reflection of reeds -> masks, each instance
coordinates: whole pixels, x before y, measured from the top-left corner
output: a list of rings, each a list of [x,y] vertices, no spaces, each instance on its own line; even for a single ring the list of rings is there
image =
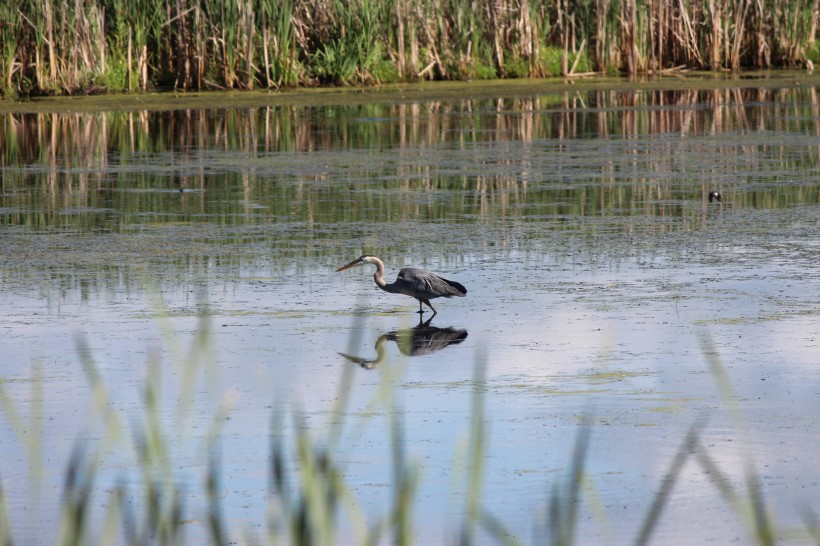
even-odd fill
[[[23,95],[145,89],[153,85],[189,89],[215,88],[246,89],[320,83],[343,84],[422,79],[456,79],[558,75],[571,76],[592,70],[633,75],[682,69],[736,70],[745,67],[794,66],[817,58],[817,0],[621,0],[483,0],[469,3],[459,0],[350,0],[231,0],[215,4],[199,0],[102,0],[68,2],[8,0],[0,6],[0,94]]]
[[[770,170],[803,170],[820,163],[820,148],[808,138],[804,147],[788,148],[789,153],[771,154],[772,146],[788,151],[785,144],[748,136],[769,131],[820,135],[817,95],[813,88],[777,89],[755,88],[721,88],[708,90],[650,91],[597,91],[559,95],[528,95],[497,99],[432,100],[423,103],[233,109],[216,112],[204,109],[168,113],[130,112],[7,115],[0,117],[0,163],[6,192],[1,199],[6,211],[0,222],[43,227],[100,222],[99,228],[112,229],[136,221],[132,213],[168,211],[170,220],[188,220],[192,214],[208,213],[220,216],[224,225],[248,222],[247,202],[264,201],[275,215],[293,216],[292,202],[304,202],[310,222],[360,221],[376,207],[392,220],[419,217],[418,202],[404,201],[393,207],[388,194],[367,195],[367,206],[351,207],[337,198],[339,189],[321,183],[339,174],[308,162],[295,164],[287,184],[270,184],[281,159],[270,154],[333,149],[340,142],[370,150],[396,149],[398,159],[388,166],[363,163],[363,175],[346,168],[344,172],[366,185],[373,167],[397,190],[453,190],[452,199],[430,203],[432,216],[475,214],[485,219],[516,214],[516,205],[530,201],[534,190],[548,191],[565,181],[565,146],[591,135],[625,143],[618,157],[596,158],[587,164],[599,166],[580,196],[572,187],[562,195],[571,211],[583,213],[621,209],[634,203],[673,199],[675,173],[685,170],[708,186],[716,176],[748,177],[749,168],[762,175],[760,157],[767,154]],[[796,188],[775,183],[764,195],[755,195],[757,206],[781,206],[785,203],[816,201],[816,184]],[[208,190],[215,186],[241,187],[246,201],[223,201],[218,209],[209,209],[205,193],[184,196],[182,209],[169,210],[170,203],[180,201],[170,190]],[[674,156],[698,139],[730,134],[704,145],[704,153],[724,159],[735,157],[730,166],[703,163],[674,165]],[[101,211],[97,216],[60,214],[71,207],[112,208],[125,215],[118,220]],[[433,155],[443,142],[459,149],[438,162]],[[506,142],[523,144],[510,147],[511,153],[488,157],[487,149],[502,149]],[[662,136],[648,154],[645,142],[648,135]],[[163,164],[165,150],[174,150],[173,165]],[[455,158],[464,161],[458,170],[442,164]],[[635,172],[634,179],[623,181],[624,167]],[[366,123],[362,119],[394,119],[391,123]],[[748,196],[738,195],[734,202],[743,207]],[[213,162],[207,155],[213,150],[220,150]],[[556,200],[546,196],[536,200],[545,203]],[[40,165],[36,172],[21,165]]]
[[[297,107],[285,106],[211,110],[206,108],[183,110],[170,113],[148,111],[50,114],[7,114],[0,116],[0,153],[4,166],[27,161],[58,167],[80,166],[91,169],[105,167],[107,149],[128,156],[157,150],[209,146],[248,153],[326,150],[337,139],[354,142],[358,148],[424,147],[450,141],[466,143],[507,140],[529,142],[541,139],[569,139],[618,135],[626,138],[667,133],[693,135],[789,129],[781,109],[790,108],[805,130],[820,135],[820,123],[813,114],[817,109],[816,91],[813,87],[782,89],[722,87],[718,88],[647,91],[604,90],[550,95],[529,95],[492,99],[484,98],[422,101],[418,104],[374,104]],[[361,122],[369,118],[399,119],[399,124]],[[753,127],[748,112],[767,107],[770,102],[772,110],[755,116]]]
[[[84,339],[78,339],[78,352],[95,400],[96,416],[105,427],[101,438],[76,443],[64,469],[59,544],[114,544],[120,532],[127,544],[187,544],[185,530],[194,521],[201,521],[200,530],[212,545],[231,544],[240,536],[246,543],[257,544],[249,529],[238,531],[226,518],[223,508],[223,466],[219,452],[221,424],[230,410],[224,405],[217,409],[201,455],[204,474],[201,481],[203,506],[191,510],[182,500],[190,497],[172,465],[174,433],[164,430],[159,416],[169,408],[160,408],[161,382],[159,362],[152,362],[143,389],[142,416],[126,431],[111,403]],[[305,545],[337,543],[339,528],[346,523],[352,528],[356,544],[379,544],[390,534],[395,544],[412,544],[416,532],[412,516],[419,475],[413,463],[407,460],[402,413],[395,405],[389,372],[375,404],[384,405],[390,420],[393,482],[392,504],[375,520],[361,513],[352,488],[346,483],[344,467],[335,458],[343,438],[340,432],[346,421],[345,394],[354,366],[342,366],[347,378],[340,381],[340,395],[326,437],[313,437],[298,417],[292,430],[294,454],[290,452],[280,417],[276,412],[270,432],[269,503],[266,542]],[[660,484],[635,536],[634,545],[650,544],[687,462],[692,461],[705,473],[730,510],[744,523],[747,536],[754,544],[773,545],[779,528],[766,503],[763,490],[751,456],[744,457],[743,485],[737,487],[699,439],[707,424],[700,418],[685,436]],[[523,543],[483,505],[482,492],[487,435],[484,410],[484,394],[487,388],[483,357],[479,357],[472,385],[471,431],[464,459],[465,505],[457,543],[465,545],[475,544],[480,531],[500,544],[515,545]],[[567,464],[566,480],[553,486],[544,523],[550,545],[567,546],[577,543],[582,523],[579,514],[588,500],[594,504],[594,479],[586,466],[593,427],[587,419],[580,424],[575,447]],[[726,371],[708,333],[701,333],[702,349],[724,405],[728,408],[738,430],[744,430],[742,413]],[[134,449],[139,479],[129,486],[123,481],[113,489],[100,475],[111,449]],[[181,425],[189,413],[185,400],[194,392],[198,378],[188,372],[178,391],[169,394],[178,401],[172,410]],[[0,544],[16,544],[5,490],[0,487]],[[183,363],[205,372],[197,360],[209,353],[207,317],[201,319],[197,345]],[[804,508],[805,529],[789,529],[793,536],[819,537],[820,527],[811,508]],[[15,416],[17,410],[0,383],[0,403]],[[21,428],[14,427],[22,443],[36,442]],[[43,463],[30,460],[33,473]]]

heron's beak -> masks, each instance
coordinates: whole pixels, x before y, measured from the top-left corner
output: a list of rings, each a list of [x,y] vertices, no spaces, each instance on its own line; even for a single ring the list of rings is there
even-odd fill
[[[362,263],[360,258],[358,258],[348,264],[337,269],[336,272],[339,272],[353,267],[361,264]]]

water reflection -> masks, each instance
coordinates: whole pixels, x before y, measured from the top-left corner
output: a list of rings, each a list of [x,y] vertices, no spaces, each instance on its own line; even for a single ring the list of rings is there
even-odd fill
[[[714,222],[707,197],[710,190],[722,191],[726,208],[783,209],[820,202],[820,185],[812,175],[820,161],[820,104],[815,87],[659,91],[616,90],[421,101],[410,103],[199,110],[0,115],[0,228],[0,256],[18,256],[0,264],[0,273],[15,278],[41,274],[73,288],[82,275],[97,289],[131,283],[136,271],[161,271],[160,282],[183,275],[210,277],[215,267],[267,266],[266,274],[281,274],[293,264],[339,259],[339,250],[365,247],[408,258],[422,255],[439,264],[467,248],[496,252],[535,251],[552,244],[558,231],[582,242],[612,236],[653,236],[705,230]],[[77,275],[86,266],[91,274]]]
[[[452,327],[440,328],[431,325],[432,316],[426,321],[420,321],[418,325],[412,328],[394,330],[381,335],[376,341],[374,345],[376,353],[376,358],[368,358],[342,353],[338,353],[351,362],[355,363],[366,369],[373,369],[380,365],[388,356],[384,345],[389,341],[394,341],[402,354],[406,356],[421,356],[430,354],[460,343],[466,339],[468,334],[466,329],[457,329]]]
[[[685,205],[718,183],[723,191],[735,190],[738,206],[788,206],[818,197],[817,185],[784,186],[784,173],[820,163],[820,104],[815,87],[656,91],[614,90],[509,97],[420,101],[416,103],[130,112],[0,115],[0,162],[4,186],[2,223],[40,227],[75,227],[112,229],[136,223],[214,221],[229,225],[257,224],[273,217],[294,217],[310,228],[322,222],[371,219],[370,210],[389,220],[459,218],[467,223],[489,218],[560,219],[569,214],[594,215],[642,214],[657,217],[683,217],[692,211]],[[160,190],[207,190],[186,202]]]

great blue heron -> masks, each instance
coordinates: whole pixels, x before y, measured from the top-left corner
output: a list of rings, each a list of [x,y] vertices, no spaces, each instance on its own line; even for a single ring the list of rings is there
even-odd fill
[[[377,268],[374,277],[376,284],[385,292],[404,294],[419,300],[419,314],[423,313],[422,303],[426,305],[433,311],[434,316],[437,312],[431,304],[429,300],[439,297],[465,296],[467,292],[466,288],[458,282],[448,280],[438,275],[422,269],[414,268],[404,268],[400,270],[395,282],[387,283],[384,279],[384,263],[377,257],[369,255],[362,256],[335,271],[339,272],[349,268],[372,263]]]

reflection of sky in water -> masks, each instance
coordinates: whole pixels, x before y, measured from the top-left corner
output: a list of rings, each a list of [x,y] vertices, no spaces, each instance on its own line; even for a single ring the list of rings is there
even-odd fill
[[[322,430],[337,394],[342,367],[355,367],[347,438],[339,455],[355,493],[368,511],[382,514],[390,499],[391,476],[389,434],[382,406],[370,407],[382,379],[398,367],[396,402],[404,414],[410,458],[421,466],[423,478],[416,515],[426,534],[450,536],[458,512],[460,483],[454,474],[467,441],[474,361],[485,350],[488,364],[486,394],[489,439],[486,463],[485,503],[491,511],[517,530],[527,530],[543,518],[550,483],[563,477],[582,415],[592,414],[594,425],[588,463],[591,483],[608,519],[584,524],[582,533],[609,529],[615,539],[631,538],[688,426],[704,411],[710,416],[703,442],[726,473],[739,479],[742,459],[750,455],[760,470],[769,502],[790,522],[795,503],[812,495],[804,489],[815,474],[804,447],[819,438],[813,415],[817,393],[817,305],[793,270],[766,259],[763,248],[727,256],[719,265],[698,264],[715,256],[689,248],[686,261],[662,250],[652,263],[590,269],[546,256],[540,265],[517,255],[475,259],[482,265],[447,271],[471,289],[466,299],[441,301],[434,324],[469,330],[463,343],[423,357],[404,359],[394,343],[386,346],[390,362],[370,372],[339,358],[338,351],[369,354],[380,334],[415,325],[412,300],[379,292],[364,271],[335,275],[317,270],[305,284],[296,275],[264,279],[262,271],[252,270],[208,286],[215,365],[202,374],[185,429],[176,429],[170,414],[162,417],[172,434],[180,477],[196,487],[203,468],[199,451],[216,407],[229,392],[236,406],[223,426],[222,448],[227,494],[224,505],[233,519],[252,525],[263,517],[271,411],[292,402],[307,415],[309,427]],[[128,423],[139,415],[139,398],[149,353],[163,344],[166,404],[173,408],[174,387],[185,370],[171,365],[170,348],[188,355],[196,325],[197,295],[180,288],[163,292],[172,342],[163,337],[164,321],[154,320],[144,294],[107,294],[81,303],[72,291],[48,306],[42,298],[5,298],[8,361],[39,363],[45,400],[43,428],[49,459],[79,436],[98,437],[99,426],[85,431],[90,402],[71,339],[77,331],[85,334],[121,417]],[[712,510],[726,514],[724,503],[693,465],[678,485],[659,536],[697,538],[727,537],[724,514],[691,531],[687,522]],[[699,344],[698,328],[708,329],[720,350],[749,427],[739,434],[723,408]],[[4,369],[5,387],[24,412],[31,411],[29,366]],[[25,470],[18,467],[7,481],[12,492],[24,486]],[[60,467],[47,466],[47,480],[59,484]],[[4,445],[18,444],[6,429]],[[119,477],[123,470],[114,464],[110,476]],[[27,499],[12,495],[12,508]]]
[[[420,466],[422,480],[415,515],[424,544],[454,537],[464,481],[459,474],[469,431],[474,362],[486,358],[487,449],[484,498],[486,508],[528,542],[544,517],[552,482],[563,479],[583,416],[592,415],[588,498],[600,501],[602,512],[584,511],[580,534],[604,544],[632,539],[689,425],[706,414],[702,445],[739,487],[744,457],[753,458],[768,500],[783,522],[796,525],[799,503],[818,498],[818,475],[806,447],[817,444],[818,340],[817,174],[811,160],[818,153],[800,132],[710,134],[705,127],[685,138],[674,131],[637,138],[558,139],[547,130],[532,140],[422,143],[360,151],[257,153],[192,148],[187,154],[137,153],[131,159],[147,165],[112,164],[100,189],[57,201],[28,185],[5,195],[0,298],[3,385],[23,419],[0,419],[0,443],[6,452],[1,477],[16,528],[26,537],[52,533],[53,512],[33,510],[25,448],[12,429],[42,430],[44,470],[41,505],[54,509],[68,452],[77,436],[95,440],[103,435],[75,345],[78,332],[85,338],[124,427],[141,420],[143,383],[158,353],[162,380],[160,417],[170,437],[174,471],[190,489],[189,509],[200,507],[204,444],[221,403],[233,407],[221,427],[226,512],[231,522],[262,534],[272,413],[296,406],[311,429],[320,437],[337,397],[343,368],[354,370],[342,450],[337,454],[354,494],[368,514],[383,515],[391,499],[391,445],[385,406],[377,402],[383,380],[395,383],[395,404],[403,414],[409,458]],[[468,331],[463,342],[424,356],[405,358],[393,342],[384,345],[388,361],[366,371],[338,354],[372,355],[379,336],[416,325],[412,300],[378,291],[368,271],[332,272],[364,251],[382,254],[390,281],[402,265],[434,269],[468,286],[468,298],[433,302],[439,312],[432,324]],[[740,525],[699,468],[689,460],[656,536],[665,543],[744,540]],[[738,398],[746,426],[737,428],[719,395],[700,341],[704,330],[712,336]],[[139,483],[129,452],[112,448],[101,476]],[[168,191],[166,177],[186,172],[205,164],[203,189],[188,181],[184,193]],[[209,317],[211,344],[194,358],[199,311]],[[187,415],[175,415],[187,373],[196,376]],[[702,192],[717,183],[726,195],[723,206],[706,206]],[[189,537],[203,531],[192,523]]]

